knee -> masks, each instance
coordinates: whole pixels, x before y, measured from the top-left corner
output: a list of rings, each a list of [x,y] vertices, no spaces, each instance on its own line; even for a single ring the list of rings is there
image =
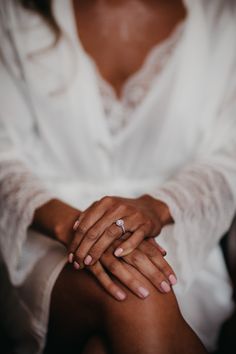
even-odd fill
[[[118,336],[123,339],[126,338],[128,342],[135,343],[135,346],[145,348],[145,353],[170,353],[174,352],[170,348],[171,343],[174,343],[176,335],[174,328],[178,328],[178,326],[181,322],[181,317],[179,312],[173,295],[163,295],[159,293],[150,296],[144,300],[139,299],[134,294],[129,294],[127,299],[121,303],[106,301],[105,307],[105,311],[106,326],[109,332],[115,331]]]

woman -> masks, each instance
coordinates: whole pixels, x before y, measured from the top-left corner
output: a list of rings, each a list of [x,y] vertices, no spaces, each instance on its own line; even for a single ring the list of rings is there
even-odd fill
[[[236,143],[235,132],[236,94],[235,2],[219,0],[171,1],[154,0],[46,1],[5,1],[1,1],[1,152],[0,156],[1,244],[1,309],[5,325],[17,353],[67,352],[98,353],[204,353],[215,348],[219,327],[232,310],[230,283],[218,242],[231,224],[236,207]]]

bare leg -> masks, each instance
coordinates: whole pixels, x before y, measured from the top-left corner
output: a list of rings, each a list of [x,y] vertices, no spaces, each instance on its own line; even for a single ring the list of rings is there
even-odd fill
[[[205,350],[197,337],[181,316],[174,294],[161,294],[146,280],[146,284],[150,291],[150,296],[144,300],[139,299],[129,291],[126,301],[118,302],[105,292],[90,274],[85,271],[76,271],[70,266],[66,266],[60,275],[55,285],[52,295],[48,342],[48,349],[53,348],[52,352],[63,353],[82,353],[86,345],[93,336],[98,336],[105,342],[104,346],[100,343],[93,353],[100,353],[119,354],[178,354],[207,354]]]

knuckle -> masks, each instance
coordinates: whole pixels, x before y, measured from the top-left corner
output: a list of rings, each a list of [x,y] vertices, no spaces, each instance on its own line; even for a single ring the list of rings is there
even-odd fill
[[[112,239],[115,239],[117,236],[115,232],[115,231],[110,228],[108,228],[106,232],[107,236]]]
[[[154,270],[149,273],[149,278],[153,284],[157,284],[161,283],[164,279],[164,277],[158,269]]]
[[[143,215],[139,210],[135,210],[134,213],[134,217],[139,220],[143,218]]]
[[[102,198],[101,201],[102,203],[107,204],[111,204],[113,202],[114,198],[111,196],[106,196]]]
[[[144,256],[142,253],[136,252],[134,252],[130,255],[131,261],[134,265],[137,265],[143,262],[145,257]]]
[[[118,202],[116,207],[116,211],[120,213],[122,213],[126,211],[127,210],[127,206],[124,204],[120,202]]]
[[[169,265],[164,265],[162,268],[163,273],[169,276],[169,275],[174,273],[172,269]]]
[[[86,230],[85,226],[83,225],[79,225],[77,229],[77,233],[80,234],[84,234]]]
[[[160,251],[155,248],[156,247],[152,247],[148,249],[147,253],[150,258],[159,258],[161,256]]]
[[[116,274],[118,269],[118,262],[114,261],[111,261],[109,264],[109,271],[114,274]]]
[[[94,231],[91,231],[87,233],[86,237],[88,240],[93,241],[97,239],[98,238],[98,234]]]
[[[171,270],[172,272],[171,268],[167,262],[163,259],[160,263],[159,266],[160,271],[164,274],[166,275],[171,274]]]
[[[90,267],[90,268],[93,273],[94,274],[95,274],[98,279],[102,282],[103,282],[103,279],[105,274],[104,270],[100,269],[97,269],[93,266]]]

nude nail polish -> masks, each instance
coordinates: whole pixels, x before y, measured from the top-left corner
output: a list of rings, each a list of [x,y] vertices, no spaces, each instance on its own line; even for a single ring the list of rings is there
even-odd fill
[[[73,257],[74,257],[73,253],[70,253],[68,256],[68,261],[69,263],[73,263]]]
[[[159,285],[161,285],[161,290],[162,288],[163,292],[167,293],[170,292],[171,289],[169,284],[165,281],[161,281],[163,282]]]
[[[79,220],[76,220],[73,226],[73,230],[76,231],[79,225]]]
[[[86,265],[89,265],[92,261],[92,257],[89,255],[88,254],[84,260],[84,264]]]
[[[80,267],[80,266],[75,260],[73,264],[75,268],[77,271]]]
[[[117,298],[120,300],[124,300],[126,297],[126,296],[123,292],[119,291],[116,293]]]
[[[177,282],[177,281],[176,277],[172,274],[169,276],[169,280],[171,284],[171,285],[175,285]]]
[[[114,255],[118,257],[123,253],[123,249],[121,248],[117,248],[114,253]]]
[[[142,298],[146,298],[149,294],[149,292],[146,288],[142,287],[140,287],[139,286],[138,291]]]

